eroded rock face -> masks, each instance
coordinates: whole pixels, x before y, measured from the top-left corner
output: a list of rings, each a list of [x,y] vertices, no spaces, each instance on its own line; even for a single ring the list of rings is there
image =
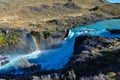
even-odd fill
[[[2,28],[4,29],[0,29],[0,39],[1,37],[0,44],[0,54],[4,54],[15,53],[30,53],[35,50],[39,48],[40,50],[44,50],[47,49],[60,47],[62,43],[61,33],[57,32],[54,34],[52,34],[45,38],[41,37],[40,33],[35,31],[22,30],[10,29],[5,28],[7,29]]]
[[[26,31],[22,30],[11,29],[7,28],[4,28],[0,29],[0,31],[1,37],[0,35],[1,39],[0,48],[0,54],[8,53],[12,53],[10,52],[14,53],[19,50],[21,50],[21,51],[26,49],[27,48],[24,43],[25,41]]]

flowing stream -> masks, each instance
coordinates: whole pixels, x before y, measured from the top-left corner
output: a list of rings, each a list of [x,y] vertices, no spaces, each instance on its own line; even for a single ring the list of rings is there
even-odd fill
[[[41,50],[36,50],[33,52],[32,53],[23,55],[16,57],[15,58],[10,60],[10,62],[5,65],[0,67],[0,74],[25,74],[25,71],[26,69],[23,70],[23,68],[27,68],[33,66],[33,65],[37,65],[38,66],[37,69],[29,71],[28,74],[30,74],[38,71],[41,70],[43,71],[56,70],[62,69],[68,62],[70,58],[73,54],[74,50],[74,45],[76,37],[83,35],[87,35],[86,34],[94,36],[102,36],[112,38],[116,37],[120,37],[120,34],[112,34],[108,31],[105,29],[120,29],[120,19],[110,19],[112,20],[107,20],[96,22],[96,23],[85,26],[82,26],[69,30],[69,34],[68,35],[64,40],[61,47],[54,49],[43,50],[39,51]]]

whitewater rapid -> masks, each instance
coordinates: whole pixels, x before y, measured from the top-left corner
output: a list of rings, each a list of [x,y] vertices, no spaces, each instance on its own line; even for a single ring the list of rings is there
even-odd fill
[[[74,50],[74,45],[76,37],[83,35],[84,35],[101,36],[113,38],[116,37],[120,37],[120,34],[114,34],[114,35],[107,31],[107,29],[120,29],[120,19],[114,19],[112,20],[108,20],[102,21],[89,25],[85,26],[81,26],[77,28],[72,29],[70,30],[68,35],[64,40],[61,47],[60,48],[44,50],[40,51],[41,50],[36,50],[33,52],[32,53],[20,56],[17,57],[13,59],[8,63],[5,65],[1,67],[0,68],[0,74],[25,74],[25,71],[26,69],[23,70],[23,68],[28,68],[34,66],[40,66],[36,68],[38,69],[29,71],[28,75],[29,74],[36,72],[40,70],[45,71],[54,70],[58,70],[63,68],[68,62],[70,58],[73,54]]]

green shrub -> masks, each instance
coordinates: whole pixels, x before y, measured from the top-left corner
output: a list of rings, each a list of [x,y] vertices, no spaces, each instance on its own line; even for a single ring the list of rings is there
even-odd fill
[[[7,34],[6,34],[2,32],[0,32],[0,48],[5,46],[12,45],[16,44],[19,40],[20,34],[19,32],[15,32]]]

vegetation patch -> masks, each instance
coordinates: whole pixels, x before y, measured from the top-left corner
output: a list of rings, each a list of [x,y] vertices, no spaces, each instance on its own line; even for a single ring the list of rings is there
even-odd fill
[[[0,32],[0,48],[7,46],[16,44],[19,40],[20,34],[19,32],[12,32],[14,33],[7,34],[4,32]]]
[[[41,35],[42,35],[43,38],[47,38],[48,37],[52,34],[55,33],[55,30],[45,30],[47,31],[43,31]]]

